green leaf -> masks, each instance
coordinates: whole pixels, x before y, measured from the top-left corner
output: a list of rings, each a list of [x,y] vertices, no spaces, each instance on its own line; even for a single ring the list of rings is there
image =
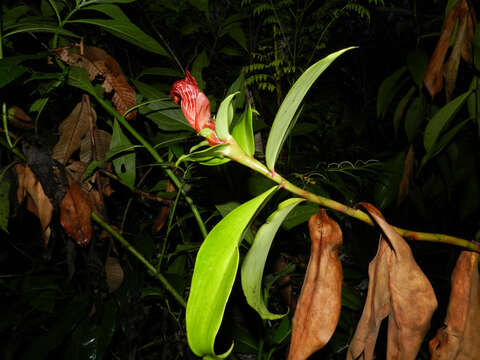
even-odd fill
[[[116,5],[108,4],[97,4],[99,5],[94,5],[86,7],[81,8],[82,10],[97,11],[102,13],[108,16],[113,19],[117,20],[121,20],[129,22],[131,21],[129,19],[121,9],[121,8]]]
[[[120,19],[80,19],[76,20],[70,20],[69,23],[80,23],[98,26],[109,32],[115,36],[150,52],[169,57],[167,52],[155,39],[148,35],[135,25],[129,21],[128,22]]]
[[[423,51],[419,50],[414,50],[416,51],[410,52],[407,56],[407,66],[409,71],[415,83],[420,90],[423,86],[423,81],[428,65],[429,60],[427,56]]]
[[[179,157],[177,161],[176,166],[183,161],[187,161],[198,162],[203,165],[214,166],[221,165],[231,160],[225,157],[225,155],[228,151],[230,144],[218,144],[220,145],[210,146],[206,149],[198,151],[194,151],[188,154],[183,155]],[[203,144],[208,145],[208,143],[206,142]]]
[[[205,50],[203,50],[195,59],[192,65],[191,73],[194,77],[200,89],[204,89],[206,86],[202,73],[203,69],[209,65],[209,60],[207,54]]]
[[[470,88],[472,91],[472,93],[467,100],[467,106],[470,118],[475,122],[476,122],[480,137],[480,77],[474,76],[471,83]]]
[[[116,158],[113,161],[114,168],[116,173],[123,182],[131,189],[133,189],[135,183],[136,173],[136,156],[135,152],[130,152]],[[115,151],[115,149],[120,148],[132,146],[132,144],[128,138],[124,135],[119,124],[116,118],[114,121],[112,138],[111,138],[109,150],[111,152]]]
[[[275,186],[251,200],[241,205],[232,211],[213,228],[203,243],[197,255],[186,312],[186,323],[188,343],[193,352],[197,355],[223,358],[229,355],[233,347],[223,354],[218,356],[214,351],[214,342],[222,320],[225,307],[235,279],[239,260],[239,244],[247,227],[263,206],[279,187]]]
[[[8,58],[0,60],[0,88],[2,88],[11,82],[18,78],[29,70],[26,67],[9,62]]]
[[[243,106],[245,101],[245,78],[243,73],[241,73],[228,89],[227,94],[228,95],[238,92],[239,92],[239,94],[236,98],[234,102],[234,109],[237,110],[244,107]]]
[[[20,5],[10,9],[3,9],[4,12],[2,18],[3,24],[3,29],[5,30],[9,28],[13,25],[17,23],[19,19],[25,15],[30,11],[30,7],[26,5]]]
[[[236,92],[228,96],[221,102],[216,118],[215,122],[216,126],[216,133],[220,140],[227,140],[230,135],[230,130],[229,132],[230,125],[233,119],[234,111],[232,103],[233,98],[240,92]]]
[[[424,146],[427,152],[427,153],[431,151],[437,140],[440,134],[446,125],[449,120],[452,119],[470,95],[472,91],[470,90],[465,93],[459,96],[452,100],[443,107],[437,111],[433,117],[430,120],[426,127],[424,137]]]
[[[286,230],[290,230],[296,226],[304,223],[313,215],[317,213],[319,209],[319,205],[309,202],[300,205],[292,210],[288,215],[282,224],[282,228]]]
[[[67,84],[71,86],[76,87],[86,92],[95,97],[97,96],[95,89],[91,82],[90,82],[88,73],[86,69],[79,67],[71,66],[68,73]]]
[[[273,170],[281,148],[288,134],[288,130],[293,119],[304,97],[317,78],[321,75],[336,58],[354,47],[350,47],[331,54],[309,67],[299,78],[288,92],[279,109],[274,120],[267,142],[265,155],[267,167],[271,170]]]
[[[427,161],[440,153],[453,139],[456,135],[471,119],[468,119],[461,122],[455,126],[447,132],[437,141],[432,149],[426,153],[422,159],[421,163],[421,167],[423,167]]]
[[[424,96],[421,94],[413,100],[407,111],[405,118],[405,131],[407,136],[410,143],[412,143],[418,131],[424,120],[425,116],[425,103]]]
[[[383,81],[379,88],[377,99],[377,117],[382,118],[385,116],[387,110],[390,103],[395,95],[399,90],[398,82],[406,70],[405,65],[388,77]]]
[[[28,22],[23,22],[12,26],[11,26],[7,32],[2,36],[5,38],[15,34],[28,32],[34,33],[39,32],[56,33],[62,35],[78,38],[81,37],[72,32],[62,28],[59,28],[56,24],[48,23],[40,22],[42,23]]]
[[[400,122],[404,114],[408,104],[410,101],[415,91],[415,86],[412,86],[404,97],[399,101],[395,110],[393,121],[394,129],[396,135],[398,132],[398,128],[400,124]]]
[[[275,235],[283,221],[293,208],[305,199],[300,198],[291,198],[280,203],[276,211],[270,215],[265,224],[261,226],[257,233],[253,244],[244,259],[241,270],[241,277],[242,287],[248,303],[264,320],[276,320],[286,315],[280,315],[274,314],[269,311],[264,301],[262,289],[262,278],[267,257]]]
[[[8,224],[10,213],[10,201],[9,197],[10,183],[6,181],[0,181],[0,229],[8,233]]]
[[[253,119],[251,106],[248,104],[242,116],[233,124],[232,129],[232,135],[245,153],[250,156],[253,156],[255,149],[254,137],[252,119]]]

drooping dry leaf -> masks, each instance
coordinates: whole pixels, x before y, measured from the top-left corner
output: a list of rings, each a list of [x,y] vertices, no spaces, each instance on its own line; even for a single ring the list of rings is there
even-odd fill
[[[374,220],[382,230],[386,238],[381,237],[377,254],[369,267],[369,277],[370,281],[366,304],[347,354],[347,359],[372,359],[376,340],[381,320],[388,315],[387,360],[414,360],[429,326],[432,315],[437,306],[435,294],[429,281],[414,259],[410,248],[403,238],[386,222],[380,212],[370,204],[362,203]]]
[[[105,263],[105,268],[106,280],[109,290],[109,292],[113,292],[117,290],[122,285],[124,277],[124,273],[119,261],[116,257],[108,256]]]
[[[91,208],[87,200],[84,197],[80,185],[67,172],[67,175],[69,186],[65,195],[60,204],[60,222],[65,231],[67,232],[78,245],[87,245],[90,241],[92,233],[91,216]]]
[[[464,6],[460,6],[458,14],[458,24],[456,37],[454,45],[448,60],[444,65],[445,86],[446,98],[447,103],[450,99],[455,86],[462,51],[464,48],[464,43],[466,39],[467,28],[468,18],[468,6],[465,0],[458,3]]]
[[[61,163],[66,164],[73,152],[80,148],[81,140],[89,132],[89,122],[96,123],[96,114],[94,110],[90,105],[88,98],[88,95],[83,95],[82,101],[78,103],[64,121],[59,126],[60,137],[52,152],[52,157]]]
[[[460,56],[467,62],[471,62],[471,45],[473,37],[473,30],[475,22],[474,8],[470,7],[466,0],[460,0],[452,7],[444,21],[441,35],[431,59],[424,77],[424,83],[432,98],[440,91],[443,86],[443,76],[446,76],[448,89],[446,89],[447,99],[449,98],[455,84]],[[454,33],[457,23],[459,24],[455,44],[448,62],[444,65],[447,52],[451,42],[451,38]]]
[[[397,206],[401,203],[408,193],[410,187],[410,183],[412,179],[414,172],[414,148],[412,143],[410,146],[404,162],[404,168],[401,181],[399,185],[398,193],[397,198]]]
[[[109,149],[111,137],[111,134],[106,131],[97,129],[94,132],[95,150],[96,160],[102,162],[105,160],[105,155]],[[80,160],[85,163],[89,163],[93,160],[92,151],[92,142],[90,136],[85,136],[81,142],[80,153]]]
[[[326,211],[321,209],[318,213],[312,216],[309,221],[310,236],[312,241],[311,254],[304,281],[292,324],[292,335],[288,359],[290,360],[305,359],[316,351],[322,348],[330,339],[338,323],[341,308],[342,270],[341,263],[338,256],[338,248],[342,242],[342,232],[337,223],[327,216]]]
[[[436,336],[429,343],[429,347],[431,355],[431,360],[459,360],[480,359],[480,282],[478,268],[478,262],[479,254],[474,252],[462,251],[458,259],[454,270],[451,276],[451,293],[444,327],[440,328],[437,332]]]
[[[15,167],[18,179],[17,198],[18,202],[21,203],[27,198],[27,209],[38,217],[43,231],[43,236],[46,246],[51,234],[50,223],[52,218],[53,206],[50,200],[45,193],[41,184],[36,178],[34,173],[31,170],[28,165],[17,164]]]
[[[22,128],[26,129],[30,129],[34,127],[33,121],[30,116],[25,113],[22,109],[16,106],[13,106],[9,108],[8,113],[8,118],[11,123],[16,126]]]
[[[58,48],[50,51],[55,53],[58,58],[72,66],[78,66],[84,68],[88,71],[91,82],[98,77],[103,78],[102,86],[107,93],[114,91],[112,101],[118,113],[123,116],[128,109],[136,105],[136,93],[128,83],[126,78],[122,72],[118,63],[104,50],[93,46],[85,46],[83,55],[76,49],[69,47]],[[127,121],[136,118],[136,109],[126,116]]]
[[[160,209],[158,214],[154,220],[152,226],[152,232],[155,233],[160,232],[161,230],[164,226],[169,215],[172,202],[171,200],[167,200],[165,205],[162,205]],[[165,191],[170,193],[175,191],[175,188],[173,184],[170,180],[167,180],[166,190]]]

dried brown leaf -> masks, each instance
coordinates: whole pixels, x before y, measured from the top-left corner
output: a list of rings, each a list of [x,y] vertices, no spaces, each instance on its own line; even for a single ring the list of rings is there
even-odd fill
[[[461,0],[450,10],[445,19],[443,25],[443,29],[437,45],[431,58],[424,77],[424,83],[432,98],[440,91],[443,86],[443,66],[446,54],[449,47],[451,38],[457,22],[464,0]]]
[[[292,335],[288,359],[290,360],[305,359],[316,351],[322,348],[330,339],[338,323],[341,307],[342,269],[338,254],[338,248],[342,242],[342,232],[337,223],[328,217],[325,210],[321,209],[318,213],[312,216],[309,221],[310,236],[312,241],[311,254],[304,281],[292,324]]]
[[[373,358],[373,352],[381,320],[388,315],[387,360],[414,360],[429,326],[432,315],[437,306],[435,294],[431,285],[427,278],[415,261],[410,248],[406,242],[384,219],[381,213],[370,204],[362,203],[374,220],[382,230],[386,238],[382,236],[379,245],[379,249],[375,258],[370,264],[369,269],[370,284],[365,307],[347,355],[347,359],[354,359],[361,358],[367,360]],[[370,272],[374,272],[374,277]],[[379,280],[379,285],[375,284]]]
[[[118,259],[116,257],[108,256],[105,263],[105,268],[106,280],[109,290],[109,292],[113,292],[117,290],[122,285],[124,278],[124,272],[120,264]]]
[[[105,155],[109,149],[111,137],[111,134],[106,131],[102,130],[96,129],[94,133],[95,149],[96,160],[102,162],[105,160]],[[80,160],[85,163],[89,163],[93,160],[92,151],[92,142],[90,136],[85,136],[81,142],[80,153]]]
[[[74,180],[72,176],[67,173],[67,175],[69,186],[65,195],[60,204],[60,222],[65,231],[67,232],[78,245],[87,245],[90,241],[92,233],[91,216],[91,207],[83,195],[80,185]]]
[[[440,328],[437,332],[436,336],[429,342],[429,346],[431,355],[431,360],[461,360],[476,359],[480,358],[480,343],[478,340],[480,337],[480,282],[478,268],[478,262],[479,254],[474,252],[462,251],[458,259],[451,276],[451,293],[444,327]]]
[[[18,203],[22,203],[27,197],[27,209],[38,217],[42,228],[45,245],[47,245],[50,237],[50,223],[52,218],[53,206],[50,200],[45,193],[41,184],[36,178],[34,174],[31,170],[28,165],[17,164],[15,167],[17,174],[18,181],[17,196]]]
[[[73,152],[80,148],[82,138],[88,133],[90,120],[94,125],[96,121],[96,114],[94,110],[90,105],[87,94],[82,96],[82,101],[78,103],[72,111],[63,122],[59,125],[60,138],[58,142],[53,148],[52,157],[61,163],[66,164]]]
[[[457,77],[460,60],[462,51],[464,48],[464,43],[466,39],[468,18],[469,16],[468,10],[468,6],[465,0],[459,2],[459,10],[457,15],[459,24],[456,33],[455,43],[451,52],[448,61],[444,65],[445,87],[446,97],[446,101],[449,102],[454,89]]]
[[[404,162],[404,167],[401,181],[399,187],[397,198],[397,206],[401,203],[408,193],[410,186],[411,181],[414,173],[414,163],[415,157],[414,148],[412,143],[410,146]]]
[[[136,105],[136,94],[134,90],[128,83],[126,78],[122,72],[118,63],[104,50],[93,46],[84,46],[84,54],[80,54],[77,49],[69,47],[60,48],[52,50],[58,58],[72,66],[78,66],[84,68],[88,71],[91,82],[98,77],[103,78],[102,86],[107,93],[114,91],[112,101],[118,113],[123,116],[128,109]],[[127,120],[133,120],[136,116],[136,109],[125,116]]]
[[[9,108],[8,113],[8,118],[11,123],[16,126],[22,128],[26,129],[30,129],[34,127],[33,121],[29,115],[25,113],[22,109],[16,106],[13,106]]]

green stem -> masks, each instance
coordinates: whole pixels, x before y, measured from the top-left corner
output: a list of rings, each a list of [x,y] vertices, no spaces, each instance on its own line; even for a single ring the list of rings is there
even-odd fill
[[[246,155],[236,142],[232,137],[227,141],[231,146],[227,148],[225,155],[233,160],[238,162],[263,175],[280,185],[280,187],[307,200],[357,219],[374,227],[374,223],[368,214],[358,209],[352,208],[339,202],[312,193],[298,187],[287,180],[273,170],[269,170],[265,165],[254,158]],[[462,247],[474,251],[480,252],[480,243],[442,234],[418,232],[400,228],[394,226],[393,228],[402,236],[409,238],[413,240],[446,243]]]
[[[186,307],[186,303],[183,298],[168,281],[162,274],[158,272],[156,268],[141,254],[124,238],[108,224],[101,219],[95,212],[92,212],[91,216],[93,220],[99,224],[103,228],[107,231],[124,246],[141,262],[145,265],[147,269],[151,272],[153,276],[159,280],[182,307]]]
[[[155,149],[135,130],[123,116],[119,115],[111,105],[97,95],[94,95],[97,101],[113,116],[117,119],[122,126],[130,132],[132,136],[136,138],[147,150],[159,164],[164,164],[165,162]],[[197,222],[203,236],[205,239],[208,233],[200,214],[193,201],[186,193],[181,182],[171,169],[165,167],[164,170],[174,184],[179,190],[190,208]]]

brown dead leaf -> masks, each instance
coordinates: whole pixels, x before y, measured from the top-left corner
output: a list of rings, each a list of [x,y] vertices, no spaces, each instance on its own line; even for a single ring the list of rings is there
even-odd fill
[[[109,290],[109,292],[113,292],[117,290],[122,285],[124,278],[124,272],[120,264],[118,259],[116,257],[108,256],[106,260],[105,265],[106,280]]]
[[[161,230],[164,226],[169,215],[172,202],[171,200],[167,200],[165,201],[166,205],[162,205],[160,209],[158,214],[154,220],[152,226],[152,233],[156,233],[161,231]],[[165,191],[170,193],[175,191],[175,188],[173,184],[170,180],[167,180],[166,190]]]
[[[27,198],[27,209],[38,217],[43,231],[43,235],[45,246],[47,245],[49,240],[51,231],[50,226],[53,210],[53,206],[50,200],[45,193],[41,184],[36,178],[34,174],[31,170],[28,165],[17,164],[15,167],[18,179],[17,200],[20,204]]]
[[[460,56],[467,62],[471,62],[471,47],[473,36],[473,30],[475,22],[475,16],[473,7],[470,7],[467,0],[459,0],[451,9],[444,20],[442,33],[429,63],[424,79],[424,83],[432,98],[440,91],[443,86],[443,76],[446,76],[446,92],[447,100],[449,99],[453,90],[457,75]],[[454,46],[449,59],[445,64],[445,58],[457,23],[459,24]]]
[[[85,46],[83,54],[76,49],[71,47],[58,48],[50,51],[55,53],[58,58],[70,65],[82,67],[88,71],[91,82],[98,77],[103,78],[102,86],[108,94],[114,91],[112,101],[118,113],[123,116],[128,109],[136,105],[136,94],[133,88],[129,85],[125,76],[122,72],[118,63],[104,50],[93,46]],[[136,116],[136,109],[125,116],[127,120],[133,120]]]
[[[111,137],[111,134],[106,131],[97,129],[94,132],[95,150],[96,160],[101,162],[105,161],[105,156],[109,149]],[[93,160],[92,151],[92,142],[90,136],[85,136],[81,142],[80,153],[80,160],[85,163],[89,163]]]
[[[372,359],[376,340],[381,320],[388,315],[387,360],[414,360],[429,326],[431,317],[437,306],[435,294],[429,281],[415,261],[410,248],[406,242],[384,219],[380,212],[370,204],[362,203],[374,220],[385,233],[381,237],[377,254],[369,266],[369,288],[366,302],[363,312],[347,354],[347,359]]]
[[[399,185],[398,193],[397,198],[397,207],[401,203],[408,193],[409,191],[410,185],[414,172],[414,159],[415,161],[414,154],[415,156],[413,144],[410,145],[410,146],[404,162],[404,167],[401,181]]]
[[[33,121],[30,116],[25,113],[22,109],[16,106],[13,106],[9,108],[8,113],[8,118],[11,123],[16,126],[21,128],[28,129],[32,129],[34,126]]]
[[[451,276],[451,293],[446,318],[443,327],[438,330],[436,336],[429,343],[429,347],[431,355],[431,360],[459,360],[480,359],[480,342],[478,341],[480,337],[480,282],[478,268],[478,262],[479,254],[474,252],[462,251],[458,259]]]
[[[92,109],[88,100],[88,95],[83,95],[82,101],[78,103],[72,111],[63,122],[59,125],[60,138],[58,142],[54,147],[52,153],[52,157],[61,163],[66,164],[73,152],[80,148],[82,138],[89,132],[89,121],[91,121],[94,125],[96,121],[96,114],[93,108]]]
[[[292,335],[288,359],[290,360],[305,359],[316,351],[322,348],[330,339],[338,323],[341,308],[342,268],[337,251],[342,242],[342,232],[337,223],[328,217],[325,210],[321,209],[318,213],[312,216],[309,221],[310,236],[312,241],[311,254],[304,281],[292,324]]]
[[[60,222],[65,231],[69,234],[76,243],[83,246],[87,245],[90,241],[92,233],[91,216],[91,208],[87,200],[84,197],[80,185],[67,172],[67,175],[69,186],[65,195],[60,204]]]

